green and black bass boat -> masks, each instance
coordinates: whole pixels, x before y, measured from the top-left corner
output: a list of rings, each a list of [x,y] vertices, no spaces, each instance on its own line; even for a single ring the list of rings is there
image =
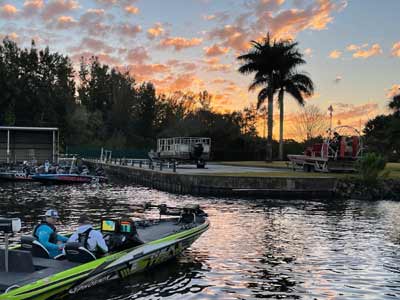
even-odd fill
[[[181,209],[172,209],[160,205],[160,219],[133,221],[129,219],[101,219],[101,230],[109,248],[109,253],[103,257],[97,258],[80,244],[76,243],[67,243],[65,250],[65,255],[56,259],[49,258],[47,250],[32,236],[22,236],[20,245],[8,247],[8,235],[20,230],[21,224],[19,219],[0,218],[0,229],[5,235],[6,244],[4,249],[0,249],[0,299],[59,299],[69,294],[76,294],[81,291],[112,280],[122,279],[132,274],[140,272],[175,257],[192,244],[209,226],[207,215],[197,206]],[[137,239],[136,245],[129,244],[125,245],[125,241],[134,232]],[[162,219],[161,214],[168,214],[172,215]]]

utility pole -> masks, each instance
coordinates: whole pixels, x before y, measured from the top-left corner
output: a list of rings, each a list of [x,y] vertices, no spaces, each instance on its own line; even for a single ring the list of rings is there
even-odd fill
[[[328,108],[328,110],[330,114],[330,122],[329,135],[333,134],[332,133],[333,117],[333,108],[331,104]]]

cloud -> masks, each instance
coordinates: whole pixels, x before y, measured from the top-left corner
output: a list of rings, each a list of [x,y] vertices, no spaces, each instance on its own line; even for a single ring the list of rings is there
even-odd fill
[[[163,35],[165,31],[163,27],[162,28],[162,24],[158,22],[152,27],[147,30],[147,34],[148,38],[152,40],[158,37]]]
[[[69,50],[73,52],[79,52],[84,51],[88,49],[94,52],[95,53],[110,53],[114,51],[114,49],[103,41],[98,39],[96,39],[89,37],[84,37],[81,41],[80,45],[76,47],[71,47]]]
[[[338,50],[334,50],[330,52],[329,57],[333,59],[337,59],[341,57],[342,53],[343,52]]]
[[[1,7],[0,8],[0,16],[3,18],[9,19],[14,17],[18,12],[17,8],[14,6],[10,4],[6,4]]]
[[[204,15],[201,17],[205,20],[209,20],[207,21],[212,20],[216,18],[216,15],[212,14],[214,15]]]
[[[215,28],[207,34],[210,39],[219,39],[224,46],[232,48],[238,51],[243,51],[249,47],[249,41],[250,37],[243,27],[230,25],[226,25],[221,28]]]
[[[304,54],[309,57],[312,57],[313,50],[311,48],[307,48],[304,50]]]
[[[44,7],[44,1],[42,0],[28,0],[24,2],[23,13],[24,16],[30,16],[36,13]]]
[[[132,49],[129,49],[127,52],[127,61],[130,63],[135,63],[142,64],[150,58],[150,57],[146,49],[145,48],[140,46]]]
[[[52,17],[67,13],[78,8],[79,8],[79,4],[77,1],[73,0],[52,0],[48,2],[48,3],[44,8],[42,14],[45,19],[51,19]]]
[[[132,5],[129,5],[125,7],[125,12],[127,12],[129,14],[138,14],[139,12],[139,8],[136,7]]]
[[[337,75],[335,79],[334,80],[334,81],[337,85],[341,80],[342,82],[342,76],[341,75]]]
[[[395,96],[400,94],[400,84],[395,84],[389,89],[385,90],[386,92],[386,98],[392,99]]]
[[[162,47],[172,47],[177,51],[179,51],[183,49],[193,47],[198,45],[202,43],[202,39],[198,38],[194,38],[188,39],[181,37],[168,37],[162,40],[161,39],[159,46]]]
[[[140,25],[133,25],[128,23],[124,23],[116,26],[114,29],[115,32],[123,36],[130,37],[134,37],[139,33],[143,30],[142,29]]]
[[[393,45],[391,51],[391,53],[393,56],[400,57],[400,41],[398,42],[397,42],[394,44]]]
[[[383,52],[380,45],[376,43],[372,45],[371,48],[365,50],[363,49],[359,49],[353,53],[353,57],[356,58],[368,58],[370,57],[379,55],[383,53]]]
[[[5,35],[1,34],[0,35],[0,40],[2,40],[6,38],[7,38],[16,42],[20,41],[19,40],[19,36],[16,32],[12,32],[10,33]]]
[[[360,49],[361,47],[357,45],[353,44],[348,45],[346,48],[348,51],[356,51]]]
[[[333,103],[334,113],[334,120],[340,120],[342,125],[349,125],[351,126],[358,123],[360,119],[365,120],[372,116],[377,114],[379,108],[377,103],[367,103],[358,105],[345,103]]]
[[[207,56],[217,56],[228,53],[230,49],[227,47],[222,47],[217,44],[215,44],[210,47],[205,47],[204,49],[206,57]]]
[[[71,56],[72,61],[76,63],[79,63],[82,57],[84,60],[88,60],[93,57],[97,57],[101,63],[113,66],[117,66],[121,63],[119,59],[106,53],[96,53],[88,51],[84,51],[76,53],[75,54]]]
[[[61,16],[57,18],[56,28],[61,29],[67,29],[72,27],[78,24],[78,23],[73,17],[69,16]]]
[[[104,9],[95,9],[91,8],[93,9],[88,9],[85,13],[80,16],[79,21],[79,25],[82,30],[87,31],[90,35],[95,36],[99,36],[104,35],[110,31],[111,30],[111,26],[106,24],[102,22],[105,18],[106,14]]]
[[[232,65],[230,64],[210,64],[206,67],[206,71],[219,72],[230,72],[232,69]]]

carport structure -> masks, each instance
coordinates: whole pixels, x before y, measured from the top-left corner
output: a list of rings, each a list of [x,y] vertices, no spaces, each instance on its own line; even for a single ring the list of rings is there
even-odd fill
[[[21,163],[24,161],[37,161],[38,163],[42,163],[47,160],[53,163],[57,163],[59,154],[59,129],[55,127],[26,127],[4,126],[0,126],[0,163],[12,163],[16,164]]]

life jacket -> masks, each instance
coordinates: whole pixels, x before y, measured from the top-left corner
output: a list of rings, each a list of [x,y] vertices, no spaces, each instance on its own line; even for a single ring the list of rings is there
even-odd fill
[[[56,227],[53,225],[45,221],[42,221],[39,225],[35,226],[35,227],[33,231],[33,236],[37,238],[39,241],[39,237],[37,233],[38,229],[42,226],[45,225],[51,228],[54,231],[50,234],[49,241],[51,243],[57,244],[57,234]]]
[[[89,235],[92,230],[92,228],[88,228],[87,230],[81,233],[78,233],[78,242],[84,247],[89,250],[91,250],[88,247],[88,243]]]

